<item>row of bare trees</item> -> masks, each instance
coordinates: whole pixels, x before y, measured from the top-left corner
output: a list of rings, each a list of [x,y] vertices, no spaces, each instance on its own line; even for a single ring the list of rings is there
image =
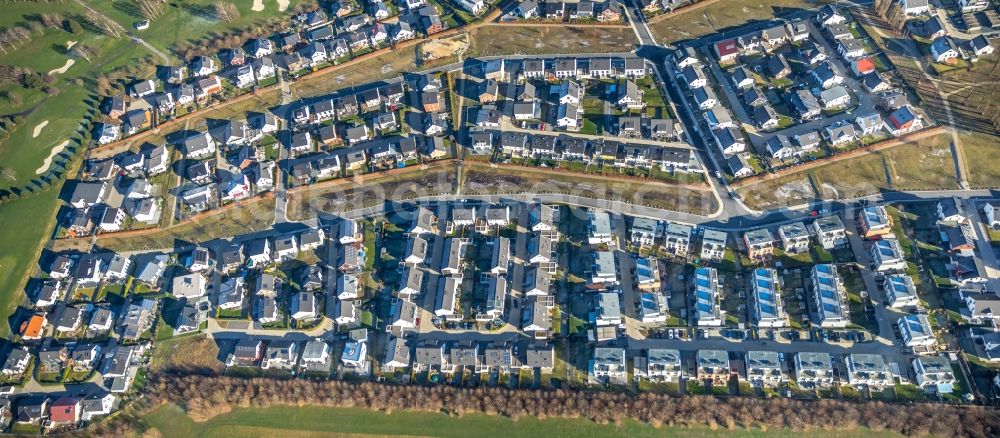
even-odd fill
[[[137,0],[138,8],[142,17],[148,20],[153,20],[159,17],[164,11],[166,4],[166,0]]]
[[[78,33],[81,29],[79,23],[71,19],[67,19],[62,14],[51,12],[44,12],[25,16],[25,21],[11,27],[0,29],[0,52],[6,53],[23,45],[31,40],[35,34],[42,35],[47,29],[61,29],[71,33]]]
[[[123,26],[119,24],[119,23],[92,10],[89,10],[82,15],[84,20],[96,29],[107,36],[117,39],[120,39],[126,32]]]
[[[10,50],[14,50],[22,46],[26,43],[31,41],[33,34],[30,29],[22,26],[17,26],[0,30],[0,51],[6,54]]]
[[[157,406],[166,401],[182,406],[195,420],[205,420],[239,407],[266,407],[274,405],[315,405],[333,407],[356,407],[383,411],[404,410],[440,412],[458,416],[474,413],[505,416],[516,420],[523,417],[550,418],[581,418],[603,424],[616,423],[630,419],[654,425],[703,426],[714,428],[752,427],[770,429],[815,430],[852,430],[863,428],[879,431],[885,430],[912,436],[937,435],[963,437],[1000,437],[1000,416],[995,408],[930,404],[896,404],[880,402],[852,402],[832,400],[797,400],[778,398],[767,399],[734,397],[725,399],[706,396],[678,397],[646,393],[638,394],[557,390],[522,390],[502,388],[461,388],[449,386],[401,386],[368,382],[354,383],[340,381],[284,380],[261,378],[247,379],[218,376],[184,375],[154,375],[148,383],[147,406]],[[130,427],[127,419],[96,427],[113,428]]]

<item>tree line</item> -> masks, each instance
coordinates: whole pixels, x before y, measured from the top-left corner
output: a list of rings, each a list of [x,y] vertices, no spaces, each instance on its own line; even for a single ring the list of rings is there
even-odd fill
[[[681,397],[649,393],[593,392],[566,390],[536,390],[497,388],[463,388],[448,386],[393,385],[380,383],[295,379],[241,378],[220,376],[159,374],[151,376],[142,405],[148,410],[167,402],[179,405],[195,420],[204,421],[239,407],[265,408],[276,405],[315,405],[329,407],[353,407],[384,411],[403,410],[434,412],[457,416],[475,413],[506,416],[515,421],[523,417],[550,418],[582,418],[601,424],[611,424],[630,419],[656,426],[705,426],[715,429],[757,428],[762,429],[821,430],[856,430],[864,428],[913,436],[937,435],[963,437],[992,437],[1000,435],[1000,416],[995,408],[922,403],[900,404],[877,401],[801,400],[769,398],[687,396]],[[123,419],[96,424],[91,431],[97,435],[142,432],[142,424],[134,418],[140,414],[119,416]]]

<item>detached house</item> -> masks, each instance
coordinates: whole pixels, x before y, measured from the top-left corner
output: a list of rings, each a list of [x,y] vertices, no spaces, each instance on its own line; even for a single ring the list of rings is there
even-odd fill
[[[147,79],[133,84],[129,90],[129,94],[132,98],[137,99],[147,96],[152,95],[156,90],[156,84],[152,79]]]
[[[825,139],[835,146],[851,142],[857,140],[857,135],[853,124],[843,120],[842,122],[824,127],[823,135]]]
[[[211,75],[217,71],[218,67],[214,59],[206,56],[197,56],[192,61],[189,69],[193,77],[203,77]]]
[[[887,119],[886,125],[892,134],[896,136],[921,129],[923,127],[921,118],[915,114],[911,107],[907,105],[900,108],[892,112]]]
[[[834,69],[832,65],[829,61],[824,61],[811,71],[811,74],[816,83],[824,89],[828,89],[834,86],[841,84],[843,81],[843,77],[838,74]]]

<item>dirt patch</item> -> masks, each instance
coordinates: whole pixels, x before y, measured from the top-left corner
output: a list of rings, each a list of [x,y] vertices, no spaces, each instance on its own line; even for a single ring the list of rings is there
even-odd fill
[[[36,175],[40,175],[48,171],[49,168],[54,157],[64,150],[67,145],[69,144],[69,140],[67,140],[62,143],[54,147],[51,151],[49,155],[44,161],[41,167],[36,170]]]
[[[422,60],[427,61],[463,54],[469,47],[469,37],[467,32],[450,38],[431,40],[424,43],[420,46],[420,55]]]
[[[517,54],[551,54],[627,52],[633,50],[637,42],[634,32],[628,26],[554,26],[483,25],[472,30],[472,44],[467,54],[471,57]]]
[[[386,174],[361,176],[351,179],[342,179],[319,185],[304,187],[289,194],[287,215],[292,220],[303,220],[312,217],[319,212],[340,212],[375,206],[389,200],[400,201],[421,197],[451,193],[455,190],[457,168],[455,162],[437,162],[424,167],[413,166],[400,171]]]
[[[33,138],[37,138],[41,133],[44,128],[49,124],[49,120],[45,120],[40,123],[34,127],[33,132]]]
[[[462,194],[495,195],[536,193],[573,195],[585,198],[626,202],[632,204],[695,214],[709,214],[718,208],[717,201],[712,192],[695,186],[677,185],[653,182],[646,180],[596,176],[541,168],[514,166],[490,166],[467,161],[464,165],[464,176]]]
[[[173,372],[189,372],[214,374],[222,371],[223,365],[218,359],[219,347],[213,340],[203,335],[195,335],[191,337],[182,337],[163,342],[155,349],[150,362],[151,371],[158,373]]]
[[[752,208],[759,209],[794,205],[815,199],[816,194],[807,175],[801,174],[794,178],[784,178],[769,180],[739,188],[738,192],[743,201]]]

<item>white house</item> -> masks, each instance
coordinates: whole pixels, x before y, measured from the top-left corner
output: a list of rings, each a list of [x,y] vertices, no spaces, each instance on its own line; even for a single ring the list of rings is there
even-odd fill
[[[952,38],[948,36],[944,36],[934,39],[931,45],[931,54],[935,61],[939,63],[948,63],[953,59],[959,58],[960,54],[957,46]]]

